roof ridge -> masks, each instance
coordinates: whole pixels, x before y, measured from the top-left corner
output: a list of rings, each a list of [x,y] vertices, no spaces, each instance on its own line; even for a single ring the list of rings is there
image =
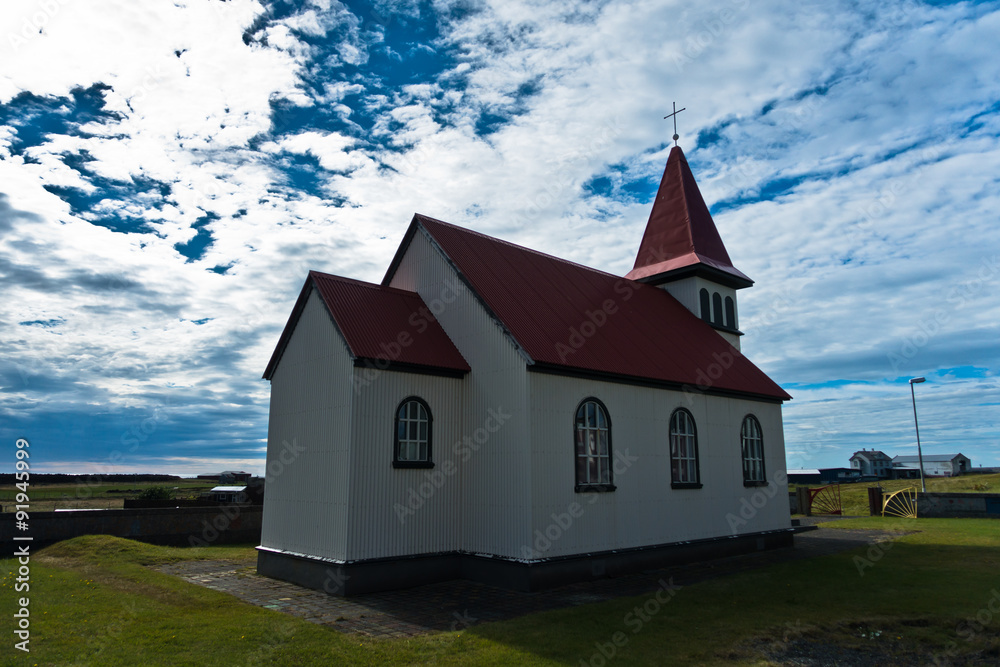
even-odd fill
[[[309,277],[315,276],[328,279],[354,284],[362,287],[384,291],[393,292],[406,295],[419,296],[417,292],[366,281],[362,280],[315,270],[309,270]]]
[[[510,247],[566,264],[599,274],[618,279],[625,279],[624,277],[616,274],[552,255],[493,236],[471,229],[443,221],[420,213],[416,213],[415,217],[448,227],[492,241],[504,244]]]

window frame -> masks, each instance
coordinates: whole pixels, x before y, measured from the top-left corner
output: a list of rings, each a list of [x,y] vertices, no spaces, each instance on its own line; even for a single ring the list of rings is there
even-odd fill
[[[757,417],[753,414],[746,414],[741,423],[740,435],[741,457],[741,462],[743,481],[745,487],[767,486],[766,467],[766,460],[764,448],[763,430]],[[760,474],[759,479],[748,478],[748,461],[753,462],[759,461]],[[756,442],[759,456],[755,457],[748,457],[747,441]],[[756,428],[756,438],[748,438],[746,431],[748,425]]]
[[[606,492],[615,492],[613,463],[612,424],[609,411],[603,402],[595,397],[587,397],[578,404],[573,417],[573,465],[575,486],[573,490],[577,493]],[[607,453],[601,456],[599,445],[597,455],[598,460],[606,458],[607,482],[595,482],[587,481],[581,482],[578,462],[580,458],[591,458],[591,455],[581,455],[580,447],[587,438],[582,439],[578,437],[580,429],[580,410],[584,410],[583,420],[584,424],[583,428],[585,432],[592,430],[597,432],[597,437],[599,442],[601,429],[606,431],[607,447]],[[592,427],[585,424],[587,419],[585,408],[589,404],[593,404],[603,413],[606,424],[604,430],[600,426],[596,411],[595,416],[596,425]],[[589,471],[588,465],[584,469]]]
[[[400,402],[394,412],[393,427],[393,457],[392,464],[393,468],[410,469],[426,469],[434,467],[433,456],[433,415],[427,402],[418,396],[408,396]],[[400,459],[402,440],[399,436],[400,418],[401,411],[411,403],[416,403],[425,411],[427,418],[426,459]],[[419,425],[420,421],[418,412],[418,419],[414,420],[404,416],[405,421],[416,421]],[[404,442],[412,442],[408,437]],[[419,446],[420,440],[415,441]]]
[[[732,296],[725,296],[724,303],[725,327],[733,330],[737,330],[735,303],[735,301]]]
[[[724,321],[723,302],[722,295],[717,291],[712,293],[712,318],[711,323],[716,326],[721,327],[725,326]]]
[[[690,411],[684,408],[676,408],[671,414],[668,427],[668,440],[671,481],[671,489],[698,489],[703,487],[700,472],[700,456],[698,442],[696,421]],[[694,455],[680,458],[675,447],[675,437],[692,438],[689,444],[693,445]],[[680,461],[693,461],[694,465],[695,480],[678,480],[680,469]],[[675,421],[680,414],[685,414],[690,426],[690,433],[675,433]]]

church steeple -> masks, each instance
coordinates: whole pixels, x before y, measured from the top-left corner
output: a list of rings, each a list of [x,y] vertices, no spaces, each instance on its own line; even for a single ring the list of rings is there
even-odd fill
[[[730,282],[735,289],[751,286],[753,281],[734,267],[681,149],[677,145],[671,149],[633,269],[626,277],[630,279],[657,284],[681,271],[689,272],[702,265],[700,272],[714,275],[721,281]]]
[[[671,149],[634,266],[625,278],[664,287],[693,312],[714,326],[730,342],[739,347],[739,335],[736,312],[735,291],[752,285],[753,281],[733,265],[682,151],[677,145]]]

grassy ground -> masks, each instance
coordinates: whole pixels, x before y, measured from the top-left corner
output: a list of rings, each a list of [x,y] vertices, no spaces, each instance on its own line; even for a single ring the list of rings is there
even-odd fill
[[[833,654],[863,656],[862,664],[933,664],[936,655],[944,665],[952,653],[967,664],[995,665],[1000,656],[1000,524],[994,520],[890,520],[867,518],[837,521],[821,530],[870,527],[915,533],[852,553],[779,564],[683,587],[663,605],[650,595],[591,604],[407,640],[376,640],[345,635],[148,569],[146,565],[186,559],[225,559],[252,564],[253,547],[165,548],[104,536],[78,537],[42,551],[31,559],[31,654],[17,664],[60,665],[200,665],[425,664],[448,665],[665,665],[778,665],[807,656],[821,661],[797,664],[831,664]],[[6,559],[0,568],[0,615],[10,623],[15,609],[14,562]],[[12,639],[0,651],[6,664],[15,664]]]
[[[201,492],[209,490],[218,484],[210,480],[182,479],[169,482],[113,482],[98,484],[31,484],[29,491],[31,511],[51,511],[57,509],[65,509],[122,508],[124,497],[134,497],[143,490],[153,487],[165,487],[174,490],[174,498],[196,498]],[[0,506],[3,511],[13,511],[16,494],[20,491],[13,485],[0,485]]]
[[[920,479],[915,480],[888,480],[877,483],[857,483],[840,485],[843,514],[847,516],[869,516],[867,488],[880,485],[887,494],[910,487],[920,490]],[[928,492],[973,492],[1000,493],[1000,474],[966,475],[950,478],[928,478],[926,482]],[[788,485],[792,492],[798,486],[808,486],[816,489],[820,484],[798,485]]]

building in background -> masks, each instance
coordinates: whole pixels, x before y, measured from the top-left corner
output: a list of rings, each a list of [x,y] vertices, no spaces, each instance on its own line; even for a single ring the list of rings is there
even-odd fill
[[[935,455],[925,455],[923,457],[924,477],[949,477],[969,473],[972,469],[971,460],[960,453],[955,454]],[[897,456],[892,459],[893,471],[896,477],[903,478],[918,478],[920,468],[918,456]]]
[[[854,453],[850,458],[851,468],[857,470],[862,478],[866,478],[887,479],[892,477],[892,470],[893,466],[891,457],[879,450],[861,450]]]

